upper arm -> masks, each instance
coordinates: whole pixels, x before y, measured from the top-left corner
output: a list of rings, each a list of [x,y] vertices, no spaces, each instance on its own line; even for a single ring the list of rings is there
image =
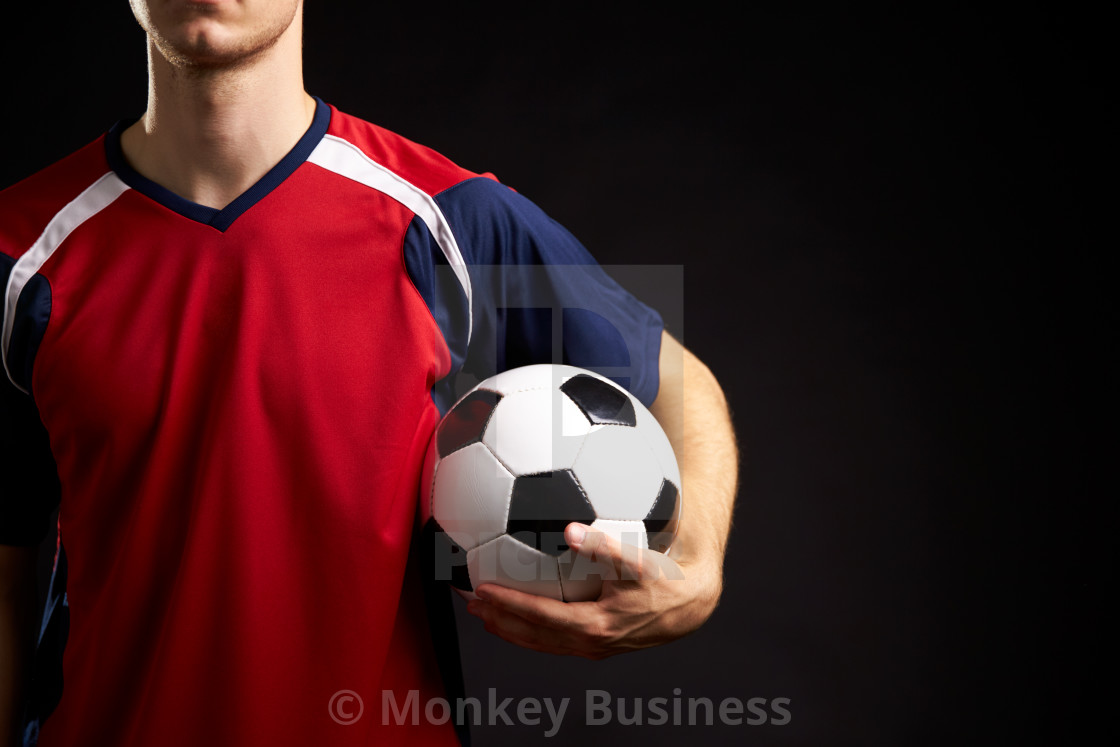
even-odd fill
[[[683,426],[683,378],[684,356],[687,351],[669,332],[662,330],[658,359],[658,372],[659,386],[657,395],[649,409],[669,437],[675,448],[679,445]]]
[[[657,397],[649,409],[666,432],[681,462],[688,444],[705,453],[719,452],[726,455],[725,461],[734,462],[736,450],[728,405],[722,389],[715,376],[704,363],[667,332],[662,332],[661,347],[658,360],[660,384]]]

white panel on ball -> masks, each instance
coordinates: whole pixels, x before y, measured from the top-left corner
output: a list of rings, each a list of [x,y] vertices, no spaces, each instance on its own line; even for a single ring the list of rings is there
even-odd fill
[[[506,534],[467,552],[467,563],[472,587],[476,589],[481,585],[489,582],[516,589],[532,594],[563,600],[559,577],[557,558],[532,548]]]
[[[567,367],[554,366],[547,364],[537,364],[510,369],[485,380],[485,388],[496,391],[505,396],[521,391],[533,389],[553,389],[561,383],[556,377],[561,375],[558,369]]]
[[[583,443],[584,436],[591,430],[591,425],[571,400],[552,389],[535,389],[507,395],[497,405],[483,435],[483,441],[515,475],[533,474],[571,467]]]
[[[437,463],[433,494],[433,511],[442,529],[452,535],[460,545],[467,549],[491,540],[505,533],[514,478],[480,441],[452,453]],[[462,537],[469,537],[474,540],[463,545]]]
[[[645,517],[657,496],[663,479],[659,464],[646,440],[637,428],[621,426],[605,426],[594,431],[586,437],[583,449],[576,460],[573,469],[597,515],[602,518],[624,520]]]
[[[645,526],[642,521],[629,521],[613,520],[598,518],[591,525],[593,529],[600,531],[620,542],[640,548],[648,548]]]
[[[674,484],[679,490],[681,486],[681,479],[675,453],[668,438],[660,425],[649,411],[643,407],[635,407],[638,430],[643,434],[649,444],[654,455],[661,467],[664,477]]]

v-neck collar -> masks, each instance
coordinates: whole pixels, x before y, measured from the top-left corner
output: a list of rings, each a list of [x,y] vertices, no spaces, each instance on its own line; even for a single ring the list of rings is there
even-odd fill
[[[130,187],[180,215],[222,231],[230,227],[236,219],[282,183],[307,159],[326,133],[330,122],[330,108],[316,96],[316,110],[310,127],[291,150],[269,171],[259,180],[222,209],[213,208],[185,199],[134,170],[124,157],[120,142],[122,132],[137,120],[122,120],[113,125],[105,137],[105,149],[109,167]]]

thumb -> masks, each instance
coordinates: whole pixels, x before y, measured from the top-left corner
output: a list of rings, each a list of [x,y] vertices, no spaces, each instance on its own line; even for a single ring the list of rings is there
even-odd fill
[[[565,539],[567,543],[576,553],[605,565],[614,574],[608,577],[612,580],[637,581],[657,579],[661,574],[661,554],[645,548],[623,542],[607,533],[581,523],[572,523],[566,526]]]

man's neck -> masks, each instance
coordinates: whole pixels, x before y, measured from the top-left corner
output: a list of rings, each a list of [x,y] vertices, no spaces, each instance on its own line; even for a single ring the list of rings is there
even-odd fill
[[[121,147],[130,165],[140,173],[185,199],[211,207],[222,209],[261,178],[287,154],[309,127],[315,112],[315,101],[303,90],[298,33],[234,68],[210,69],[191,69],[173,65],[149,42],[149,101],[145,115],[122,134]]]

